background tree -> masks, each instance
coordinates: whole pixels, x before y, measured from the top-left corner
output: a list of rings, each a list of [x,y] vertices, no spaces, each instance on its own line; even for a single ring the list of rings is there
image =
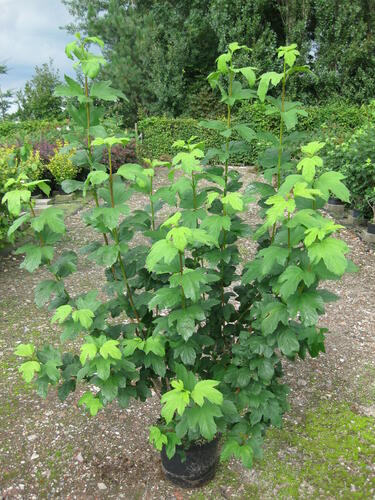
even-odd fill
[[[0,115],[3,120],[7,117],[7,113],[13,103],[13,91],[11,90],[2,91],[1,86],[0,89]],[[4,64],[0,64],[0,75],[2,75],[7,74],[8,70],[8,67]]]
[[[18,107],[17,116],[23,120],[30,119],[50,119],[62,117],[62,99],[53,95],[56,86],[61,83],[58,70],[54,68],[52,59],[49,63],[45,63],[40,66],[35,66],[35,73],[31,80],[26,83],[24,89],[16,93]]]
[[[78,28],[91,35],[95,34],[103,38],[108,48],[106,55],[110,62],[105,75],[135,103],[126,113],[127,120],[133,121],[142,109],[154,114],[195,115],[198,102],[200,110],[210,109],[211,105],[201,83],[217,56],[233,40],[252,47],[251,64],[261,72],[270,67],[278,68],[279,62],[275,57],[275,47],[293,42],[297,43],[300,51],[299,64],[309,64],[315,75],[300,75],[288,89],[291,98],[298,94],[300,98],[320,102],[340,98],[362,103],[375,96],[375,15],[374,0],[208,0],[204,1],[194,0],[62,0],[76,21],[67,27],[72,32]]]
[[[10,109],[13,103],[13,100],[14,94],[12,90],[8,90],[4,91],[0,88],[0,115],[3,120],[7,118],[9,109]]]

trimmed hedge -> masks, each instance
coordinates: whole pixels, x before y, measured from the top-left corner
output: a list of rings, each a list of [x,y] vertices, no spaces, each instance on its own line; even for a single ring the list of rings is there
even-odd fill
[[[172,143],[178,139],[188,140],[191,136],[196,135],[206,142],[206,148],[221,146],[223,139],[215,130],[209,130],[199,127],[199,120],[189,118],[149,117],[138,122],[138,128],[142,135],[142,151],[144,155],[154,158],[159,158],[165,155],[173,155]],[[339,138],[344,138],[351,134],[353,130],[368,123],[369,117],[368,107],[358,106],[337,102],[333,102],[323,106],[306,106],[308,116],[301,118],[296,131],[308,132],[317,137],[323,137],[327,135],[335,135]],[[258,103],[251,105],[247,104],[240,107],[232,121],[244,122],[256,130],[279,132],[279,122],[277,117],[265,115],[266,105]],[[264,143],[254,143],[245,154],[240,154],[233,158],[233,163],[242,164],[254,164],[260,151],[264,150]]]

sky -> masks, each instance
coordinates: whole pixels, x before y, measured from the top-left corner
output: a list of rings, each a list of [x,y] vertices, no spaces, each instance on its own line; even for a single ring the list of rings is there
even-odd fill
[[[10,89],[19,90],[33,75],[35,66],[48,62],[51,57],[54,62],[54,66],[60,70],[61,78],[65,72],[72,75],[71,62],[66,56],[64,52],[65,45],[73,38],[60,28],[73,20],[60,0],[0,0],[0,64],[6,64],[9,69],[7,75],[0,75],[0,86],[3,91]]]

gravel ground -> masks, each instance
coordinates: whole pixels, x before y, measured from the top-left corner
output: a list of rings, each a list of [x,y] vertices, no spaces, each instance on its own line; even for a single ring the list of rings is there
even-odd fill
[[[340,282],[329,282],[326,288],[340,295],[341,300],[328,305],[326,314],[321,320],[321,324],[328,327],[326,354],[315,359],[285,364],[286,381],[291,386],[290,399],[291,409],[286,416],[284,429],[271,429],[266,440],[264,458],[249,472],[236,462],[220,466],[215,480],[201,490],[181,490],[163,480],[158,453],[148,444],[148,426],[152,424],[159,412],[159,401],[154,397],[145,404],[132,404],[126,411],[113,404],[93,418],[88,417],[76,404],[80,394],[73,394],[62,404],[52,390],[44,401],[23,383],[17,371],[17,361],[12,351],[17,343],[33,342],[39,345],[46,341],[55,343],[60,335],[57,327],[50,325],[48,312],[35,308],[32,291],[43,276],[43,272],[32,275],[19,268],[20,256],[0,257],[0,493],[3,498],[78,498],[176,499],[191,498],[375,498],[375,400],[374,387],[375,365],[375,251],[362,241],[352,229],[346,228],[339,234],[349,245],[352,258],[359,268],[359,273],[346,275]],[[75,294],[98,286],[103,275],[101,269],[82,258],[77,273],[67,280],[67,288]],[[58,250],[72,249],[92,241],[92,232],[83,226],[79,212],[67,218],[68,231]],[[252,242],[241,241],[241,251],[250,256],[256,247]],[[251,224],[257,223],[257,208],[255,204],[250,206],[247,216]],[[241,168],[247,184],[257,176],[248,169]],[[139,196],[132,208],[142,207],[146,201]]]

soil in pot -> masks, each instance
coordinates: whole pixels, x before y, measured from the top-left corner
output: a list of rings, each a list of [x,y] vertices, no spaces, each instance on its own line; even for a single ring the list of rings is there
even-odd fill
[[[170,459],[168,459],[164,446],[161,452],[162,467],[166,478],[176,485],[187,488],[199,487],[211,480],[215,475],[218,462],[219,452],[218,453],[219,437],[209,442],[199,443],[192,444],[188,450],[185,450],[186,459],[182,462],[180,451],[182,451],[182,446],[177,446],[175,455]]]
[[[375,222],[368,222],[367,225],[367,232],[371,234],[375,234]]]

